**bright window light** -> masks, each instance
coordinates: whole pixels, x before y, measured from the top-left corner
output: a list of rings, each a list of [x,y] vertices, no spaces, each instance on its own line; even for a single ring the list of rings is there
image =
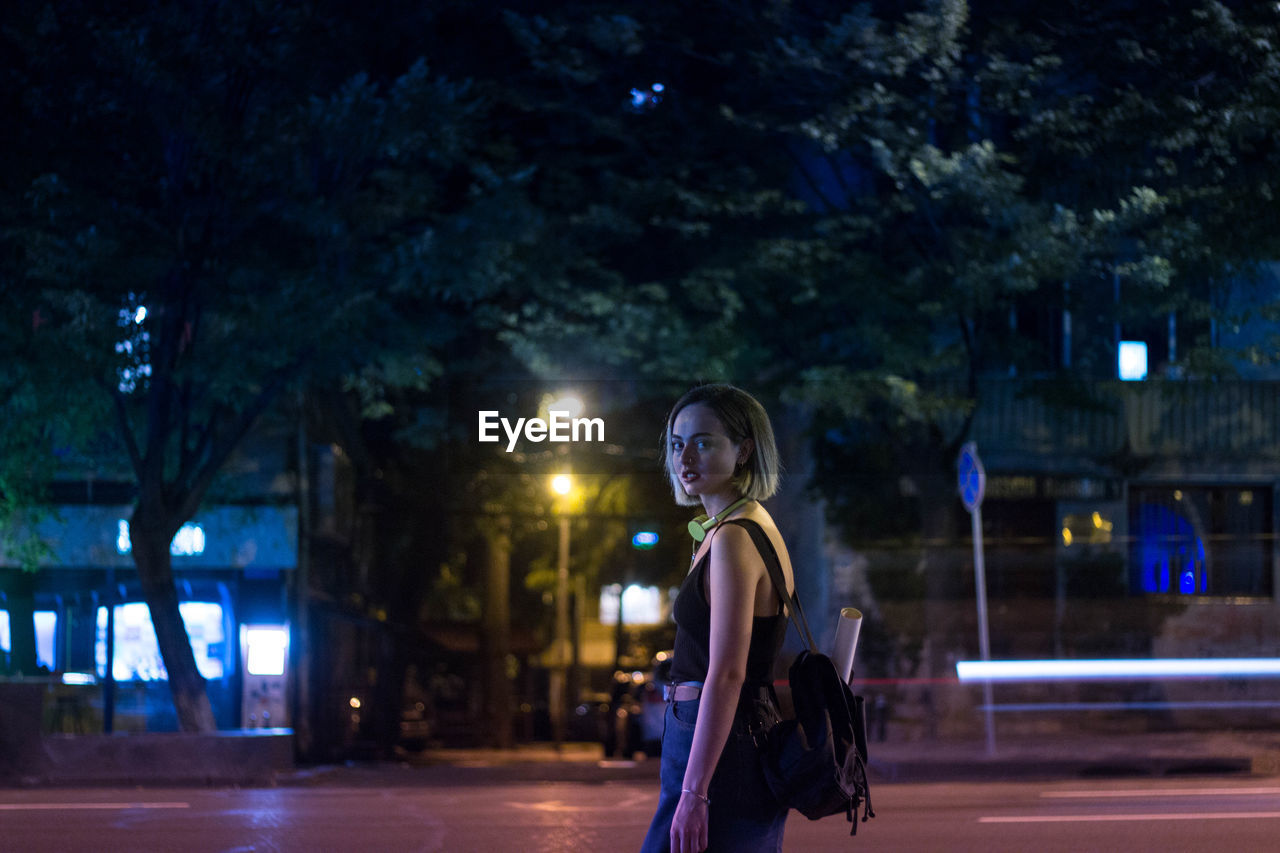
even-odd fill
[[[250,627],[246,626],[244,630],[247,649],[247,659],[246,666],[249,674],[275,676],[284,674],[289,642],[288,629],[281,627]]]
[[[182,526],[174,537],[170,544],[170,555],[175,556],[197,556],[204,553],[206,546],[206,536],[201,525],[193,523],[187,523]],[[120,519],[117,523],[116,547],[119,554],[127,554],[131,552],[131,540],[128,520]]]
[[[202,554],[205,549],[205,535],[201,526],[194,524],[184,524],[175,535],[170,547],[171,554],[178,556],[191,556]]]
[[[57,614],[53,611],[35,611],[33,615],[36,640],[37,665],[43,666],[51,672],[56,670],[55,640],[56,636]]]
[[[959,681],[1039,681],[1120,678],[1163,678],[1229,676],[1237,677],[1256,676],[1280,676],[1280,658],[1168,658],[1162,659],[1026,660],[984,661],[961,661],[956,664]]]
[[[1119,343],[1118,360],[1119,379],[1131,381],[1143,380],[1147,377],[1148,369],[1147,343],[1139,341],[1122,341]]]
[[[652,586],[641,586],[632,584],[622,591],[621,603],[623,619],[626,624],[659,624],[661,620],[661,601],[659,588]]]
[[[629,585],[624,590],[619,583],[602,587],[599,608],[599,619],[602,625],[616,625],[620,606],[624,623],[631,626],[660,624],[662,620],[662,596],[659,588],[652,586]]]
[[[159,650],[148,606],[143,602],[129,602],[115,607],[113,678],[118,681],[139,681],[166,680],[167,676]],[[223,611],[220,603],[188,601],[179,603],[179,609],[201,676],[214,680],[223,678],[226,670],[227,645],[223,627]],[[105,677],[107,617],[106,607],[99,607],[97,615],[97,637],[95,645],[96,672],[99,677]]]
[[[599,622],[604,625],[617,625],[622,587],[618,584],[605,585],[601,590],[599,604]]]
[[[53,611],[35,611],[33,615],[36,644],[37,665],[46,667],[51,672],[56,669],[55,648],[57,614]],[[12,651],[11,641],[10,618],[7,610],[0,610],[0,652],[8,653]]]

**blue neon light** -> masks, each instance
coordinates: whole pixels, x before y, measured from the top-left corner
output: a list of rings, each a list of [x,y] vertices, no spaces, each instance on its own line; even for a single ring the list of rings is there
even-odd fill
[[[632,539],[632,544],[634,548],[645,550],[650,549],[657,545],[659,538],[657,532],[647,531],[642,531],[635,534]]]
[[[1136,536],[1138,583],[1140,592],[1159,593],[1204,594],[1208,592],[1205,546],[1192,523],[1172,508],[1159,504],[1144,503],[1139,507]]]

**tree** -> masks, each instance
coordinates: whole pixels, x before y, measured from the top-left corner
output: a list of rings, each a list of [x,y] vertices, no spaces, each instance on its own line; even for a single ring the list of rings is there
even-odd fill
[[[496,294],[500,260],[480,269],[466,259],[482,245],[495,250],[510,233],[510,212],[497,201],[505,179],[464,156],[473,143],[466,128],[477,107],[465,84],[441,79],[419,61],[381,79],[368,75],[339,48],[355,18],[268,2],[241,4],[134,3],[100,13],[21,4],[4,31],[7,76],[18,85],[19,131],[5,182],[28,202],[12,214],[11,276],[39,295],[40,347],[53,380],[110,402],[115,434],[138,488],[130,525],[134,558],[151,612],[182,729],[209,730],[215,724],[178,610],[168,543],[207,495],[222,465],[253,425],[290,388],[343,382],[375,412],[383,384],[427,385],[440,371],[439,353],[467,328],[492,321],[483,314],[459,324]]]
[[[896,4],[703,4],[694,10],[624,4],[550,4],[539,13],[503,18],[520,51],[505,49],[494,73],[507,79],[513,125],[536,128],[521,149],[540,169],[529,185],[557,230],[577,247],[563,278],[595,283],[589,298],[563,284],[592,340],[645,376],[681,376],[695,363],[706,376],[751,377],[816,410],[825,445],[839,444],[854,470],[830,465],[825,490],[838,503],[867,478],[866,451],[882,447],[913,490],[914,528],[922,542],[948,541],[954,533],[953,461],[979,402],[983,378],[1015,374],[1032,394],[1066,386],[1071,406],[1098,405],[1084,384],[1111,369],[1110,327],[1176,308],[1194,332],[1223,311],[1222,289],[1242,268],[1275,252],[1267,170],[1274,160],[1274,10],[1248,4],[1067,6],[1047,13],[1037,4],[975,4],[938,0],[904,8]],[[961,575],[928,547],[922,563],[933,596],[954,593]],[[544,365],[575,363],[573,336],[530,341]],[[1221,370],[1229,357],[1202,349],[1183,359],[1188,368]],[[1068,310],[1081,328],[1074,351],[1065,349],[1054,326]],[[606,333],[634,323],[620,346]],[[560,322],[565,313],[551,311],[530,321]],[[1124,281],[1125,299],[1113,298],[1117,278]]]
[[[742,4],[545,3],[533,11],[476,3],[388,4],[376,26],[323,4],[305,12],[264,1],[235,7],[136,3],[97,16],[20,3],[4,33],[16,155],[2,169],[10,198],[9,281],[38,288],[39,331],[63,377],[91,381],[112,406],[140,488],[133,526],[140,572],[153,578],[159,617],[178,625],[167,572],[167,539],[206,492],[225,453],[287,386],[341,387],[366,416],[423,403],[390,387],[425,388],[445,370],[465,383],[510,353],[536,377],[736,378],[790,398],[833,451],[825,493],[838,504],[867,469],[862,449],[882,447],[915,485],[920,538],[949,537],[955,505],[949,472],[987,375],[1095,377],[1109,354],[1082,352],[1068,364],[1024,318],[1073,309],[1080,323],[1113,324],[1127,307],[1178,311],[1209,328],[1234,271],[1275,250],[1268,203],[1275,123],[1274,17],[1259,5],[1206,3],[1189,11],[1122,2],[1045,11],[1039,4]],[[926,574],[935,593],[955,584],[957,574],[936,561]],[[428,440],[436,420],[397,422]],[[412,60],[423,49],[442,78]],[[1123,277],[1126,302],[1106,297]],[[1219,370],[1221,357],[1187,363]],[[398,39],[422,32],[421,49]]]

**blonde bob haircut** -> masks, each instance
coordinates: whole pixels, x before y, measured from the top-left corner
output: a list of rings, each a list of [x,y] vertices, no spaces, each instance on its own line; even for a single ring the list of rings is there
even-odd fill
[[[699,505],[700,501],[697,497],[686,494],[672,465],[671,445],[673,425],[678,414],[688,406],[696,404],[706,405],[715,413],[729,439],[737,445],[749,437],[754,446],[747,459],[735,472],[733,483],[741,496],[762,502],[776,493],[780,480],[781,466],[771,422],[763,406],[751,395],[733,385],[716,383],[697,386],[688,391],[675,403],[667,419],[663,445],[664,466],[677,504],[687,506]]]

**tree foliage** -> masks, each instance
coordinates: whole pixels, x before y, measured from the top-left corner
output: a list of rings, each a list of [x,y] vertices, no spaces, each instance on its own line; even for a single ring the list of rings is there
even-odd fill
[[[5,181],[25,202],[10,209],[9,270],[44,322],[36,338],[52,379],[108,402],[138,495],[131,524],[135,556],[184,728],[207,728],[213,723],[178,615],[168,555],[168,541],[199,506],[230,453],[287,388],[343,383],[377,414],[384,385],[425,386],[441,371],[442,354],[465,330],[496,322],[477,308],[499,301],[504,240],[519,240],[519,226],[498,199],[507,179],[483,164],[469,126],[479,107],[464,82],[444,79],[418,60],[381,79],[342,59],[337,21],[287,4],[120,4],[107,11],[24,6],[5,32],[21,122]],[[473,252],[489,260],[484,268],[468,259]]]
[[[245,430],[289,388],[314,387],[424,445],[448,446],[440,379],[466,383],[491,371],[532,378],[737,378],[816,410],[822,442],[839,447],[823,486],[838,505],[861,470],[859,448],[879,448],[941,508],[950,500],[948,470],[988,375],[1103,377],[1111,362],[1111,329],[1175,310],[1194,344],[1179,355],[1183,371],[1221,372],[1229,364],[1214,330],[1243,321],[1229,295],[1244,273],[1276,252],[1273,206],[1278,77],[1276,9],[1264,3],[1012,3],[699,3],[386,3],[358,17],[339,4],[135,2],[100,11],[77,5],[15,3],[1,32],[11,138],[3,176],[5,354],[26,362],[36,347],[65,387],[107,403],[138,489],[139,570],[171,588],[163,543],[196,508]],[[1065,359],[1052,324],[1068,309],[1078,325],[1077,348]],[[511,491],[464,483],[512,506],[530,489],[527,467]],[[24,407],[38,400],[14,389],[0,404]]]

